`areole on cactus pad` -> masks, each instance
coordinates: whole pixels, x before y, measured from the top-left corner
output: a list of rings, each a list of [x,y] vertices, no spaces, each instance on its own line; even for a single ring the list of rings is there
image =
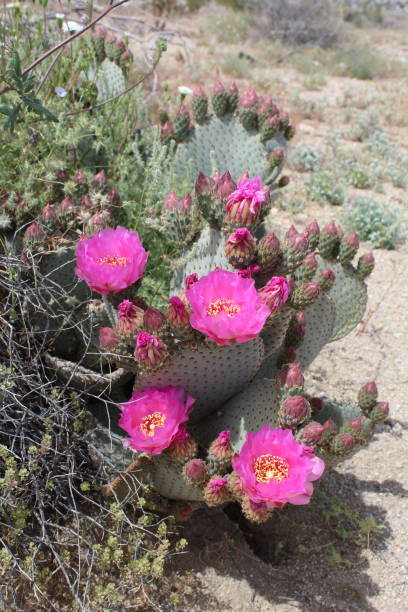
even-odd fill
[[[119,425],[130,435],[126,438],[111,437],[117,445],[125,444],[121,458],[131,464],[132,451],[145,458],[141,477],[152,483],[155,490],[165,498],[216,505],[235,500],[249,519],[258,522],[269,519],[274,508],[281,508],[285,503],[308,504],[313,491],[312,482],[318,480],[324,470],[354,453],[371,439],[375,424],[388,416],[388,404],[378,401],[376,386],[369,382],[360,390],[356,404],[344,404],[324,398],[309,397],[302,372],[325,344],[349,332],[361,319],[366,296],[364,280],[368,267],[351,265],[356,252],[356,236],[344,237],[340,227],[330,224],[321,230],[315,221],[301,233],[293,226],[280,238],[271,232],[258,239],[259,228],[270,208],[269,190],[259,177],[244,176],[239,179],[217,173],[212,176],[199,175],[194,196],[184,194],[185,205],[171,193],[163,207],[164,226],[171,227],[173,237],[188,248],[175,274],[166,312],[152,308],[128,286],[128,296],[117,308],[117,324],[101,332],[101,342],[111,361],[135,375],[133,396],[123,404]],[[109,243],[109,253],[79,249],[81,264],[77,271],[98,269],[98,286],[107,287],[103,282],[106,256],[128,257]],[[193,245],[190,237],[197,236],[204,220],[208,225]],[[149,265],[144,256],[140,273],[149,274]],[[133,254],[145,253],[143,246],[135,242]],[[118,230],[106,230],[111,238]],[[93,258],[88,267],[83,257]]]

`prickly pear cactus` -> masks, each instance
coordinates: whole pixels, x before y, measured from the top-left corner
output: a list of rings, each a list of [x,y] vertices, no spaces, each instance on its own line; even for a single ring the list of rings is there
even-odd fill
[[[98,100],[102,101],[112,97],[120,93],[126,89],[127,81],[122,69],[118,65],[106,58],[98,68],[95,76],[95,80],[98,92]]]
[[[191,105],[195,125],[191,122],[189,112],[186,105],[182,104],[174,121],[170,121],[166,113],[163,114],[162,139],[165,144],[173,138],[178,144],[174,162],[174,170],[178,179],[193,181],[199,172],[210,175],[216,167],[221,174],[228,170],[232,175],[237,177],[247,171],[251,174],[259,174],[266,183],[271,184],[275,181],[282,168],[288,140],[295,134],[286,113],[280,111],[270,98],[258,94],[253,90],[244,91],[241,95],[233,82],[226,88],[219,80],[215,85],[212,97],[212,113],[208,113],[209,101],[203,89],[199,87],[194,91]]]

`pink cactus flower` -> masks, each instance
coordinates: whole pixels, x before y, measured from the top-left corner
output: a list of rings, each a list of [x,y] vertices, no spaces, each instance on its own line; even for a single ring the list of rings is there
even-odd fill
[[[255,288],[255,283],[253,279],[245,279],[234,273],[220,269],[216,269],[209,274],[201,278],[187,289],[185,294],[192,307],[192,314],[190,318],[190,323],[193,328],[204,334],[219,345],[230,345],[233,341],[240,342],[246,342],[258,336],[270,312],[269,308],[263,304]]]
[[[116,333],[114,329],[109,327],[103,327],[99,329],[99,341],[100,347],[107,350],[115,347],[118,343],[118,339]]]
[[[110,228],[104,229],[87,239],[80,240],[76,249],[77,262],[76,273],[81,279],[85,280],[91,289],[103,295],[120,292],[130,286],[142,277],[149,253],[143,247],[138,234],[119,226],[115,229]]]
[[[281,277],[277,276],[270,279],[265,286],[260,289],[259,292],[262,302],[270,309],[272,314],[278,310],[288,299],[290,292],[289,284],[285,277]]]
[[[272,429],[266,424],[258,433],[247,433],[246,440],[239,454],[235,454],[232,460],[233,468],[240,478],[242,491],[255,503],[265,502],[269,508],[275,507],[280,508],[286,503],[291,503],[295,505],[303,505],[309,503],[313,490],[312,482],[321,476],[325,467],[324,462],[319,458],[315,456],[312,448],[301,444],[295,440],[291,430]]]
[[[161,340],[159,336],[152,335],[146,332],[138,332],[135,337],[136,341],[135,356],[140,362],[154,367],[163,362],[167,355],[166,346]]]
[[[266,203],[269,205],[270,198],[269,193],[269,186],[265,188],[259,175],[255,175],[252,179],[245,179],[238,182],[237,189],[229,195],[225,208],[227,221],[239,225],[243,225],[253,224],[258,218],[263,204]]]
[[[177,436],[181,425],[187,421],[191,406],[196,400],[189,395],[185,401],[184,388],[168,386],[163,388],[151,387],[145,389],[141,392],[134,392],[128,402],[120,405],[122,413],[118,425],[131,436],[124,441],[124,445],[140,452],[144,452],[153,455],[159,454],[169,446]]]

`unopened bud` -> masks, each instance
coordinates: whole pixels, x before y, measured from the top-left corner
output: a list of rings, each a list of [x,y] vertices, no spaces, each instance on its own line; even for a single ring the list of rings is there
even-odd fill
[[[158,331],[162,328],[165,323],[165,317],[159,310],[152,307],[148,307],[144,313],[143,324],[146,330],[151,333]]]
[[[289,397],[281,403],[278,415],[279,423],[281,427],[294,427],[299,425],[306,421],[310,418],[311,412],[310,404],[303,396],[297,395]]]
[[[206,464],[203,460],[199,459],[192,459],[186,463],[183,468],[183,476],[187,484],[191,486],[200,487],[209,479],[209,475],[208,470]]]
[[[315,421],[311,421],[311,422],[301,429],[299,433],[298,439],[302,444],[314,446],[320,441],[323,435],[324,430],[323,425]]]

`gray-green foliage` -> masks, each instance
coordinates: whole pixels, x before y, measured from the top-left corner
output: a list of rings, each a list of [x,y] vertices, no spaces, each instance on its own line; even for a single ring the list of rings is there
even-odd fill
[[[312,199],[322,204],[342,205],[344,203],[346,194],[344,183],[340,181],[328,170],[317,170],[309,175],[305,182],[305,188],[308,196]]]
[[[290,163],[294,169],[300,172],[310,172],[316,170],[321,165],[323,156],[321,152],[318,151],[312,147],[299,145],[294,148],[291,152],[289,158]]]
[[[374,247],[379,248],[393,249],[404,240],[406,233],[406,224],[399,209],[395,208],[391,208],[391,204],[382,204],[370,197],[359,197],[349,204],[345,210],[344,223],[348,230],[358,232],[362,240],[369,241]]]
[[[378,132],[380,125],[380,119],[377,113],[373,109],[369,109],[364,111],[356,118],[351,127],[350,131],[350,135],[353,140],[362,142],[365,141],[376,132]]]

